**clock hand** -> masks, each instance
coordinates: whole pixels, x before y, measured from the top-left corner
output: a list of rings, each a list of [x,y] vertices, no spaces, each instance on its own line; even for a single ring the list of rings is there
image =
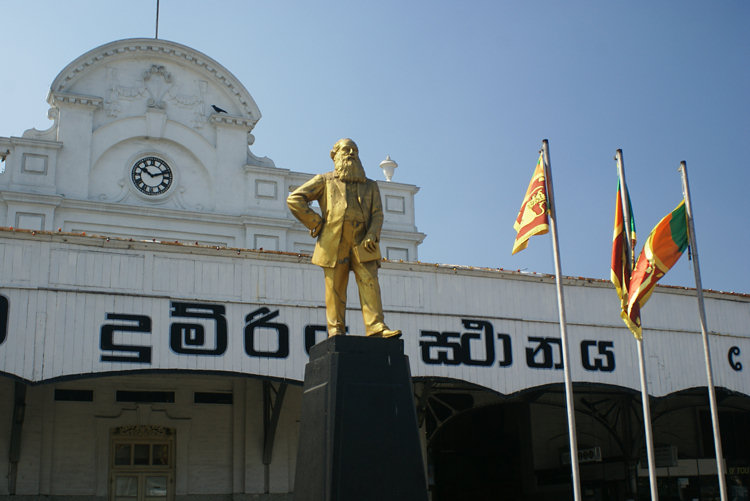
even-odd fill
[[[152,178],[156,177],[160,175],[163,175],[164,173],[160,171],[155,174],[151,173],[147,168],[144,168],[144,171],[148,173],[148,175]]]

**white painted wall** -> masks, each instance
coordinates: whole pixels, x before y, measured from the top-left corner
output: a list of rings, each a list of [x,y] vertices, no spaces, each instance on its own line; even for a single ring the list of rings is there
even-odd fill
[[[306,357],[305,329],[325,325],[321,271],[306,258],[291,254],[228,250],[202,246],[139,242],[55,233],[0,231],[0,293],[9,300],[8,327],[0,348],[0,370],[35,383],[70,376],[136,370],[174,369],[228,372],[302,381]],[[459,379],[505,394],[563,381],[553,278],[501,271],[460,269],[447,266],[384,262],[380,274],[387,323],[404,331],[404,350],[410,358],[412,376]],[[619,304],[610,283],[570,279],[566,285],[572,380],[639,389],[636,343],[619,317]],[[649,392],[657,397],[706,384],[694,291],[658,286],[648,305],[651,314],[644,334]],[[750,381],[744,376],[750,352],[750,297],[710,292],[707,296],[708,324],[720,334],[710,335],[715,385],[750,395]],[[354,280],[350,281],[347,323],[352,334],[363,333]],[[201,324],[206,337],[190,344],[180,324]],[[281,338],[288,339],[288,351],[282,349]],[[110,315],[136,315],[124,319]]]
[[[272,462],[269,468],[270,485],[266,486],[262,458],[263,429],[262,412],[262,380],[248,378],[199,375],[152,374],[105,377],[28,387],[22,437],[22,453],[17,484],[17,495],[84,496],[106,496],[109,472],[111,430],[119,426],[135,424],[165,426],[175,430],[176,495],[213,495],[287,493],[292,491],[296,456],[298,422],[301,386],[289,386],[281,413]],[[135,390],[175,391],[175,403],[134,404],[115,401],[115,392],[122,389]],[[94,402],[54,401],[54,388],[94,390]],[[234,392],[234,404],[193,404],[193,394],[197,392]],[[2,406],[0,410],[0,425],[4,431],[0,436],[0,445],[7,451],[12,407]],[[0,396],[3,402],[12,402],[13,384],[9,378],[0,378]],[[7,474],[0,477],[0,496],[8,493]],[[8,455],[0,456],[0,470],[8,471]]]

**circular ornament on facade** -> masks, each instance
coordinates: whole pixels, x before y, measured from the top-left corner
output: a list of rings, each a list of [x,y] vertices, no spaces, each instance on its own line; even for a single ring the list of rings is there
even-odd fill
[[[172,185],[174,179],[172,170],[165,160],[153,156],[142,158],[135,162],[131,170],[131,179],[135,187],[143,194],[150,196],[162,195],[168,191]]]

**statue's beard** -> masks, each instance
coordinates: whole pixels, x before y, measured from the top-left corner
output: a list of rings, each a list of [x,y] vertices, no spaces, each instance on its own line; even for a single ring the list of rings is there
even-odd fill
[[[341,180],[345,182],[364,182],[366,179],[366,175],[360,160],[356,157],[349,159],[343,159],[335,164],[335,175]]]

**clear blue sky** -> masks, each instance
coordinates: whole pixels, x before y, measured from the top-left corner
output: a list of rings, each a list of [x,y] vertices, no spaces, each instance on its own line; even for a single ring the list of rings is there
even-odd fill
[[[264,114],[255,131],[254,154],[272,158],[278,167],[311,173],[330,170],[329,148],[339,137],[354,137],[370,177],[383,180],[378,164],[388,154],[400,164],[393,180],[421,186],[416,201],[418,229],[428,235],[419,252],[421,261],[552,273],[553,265],[550,236],[533,237],[528,249],[512,257],[513,225],[543,138],[549,139],[557,207],[563,274],[608,279],[616,183],[615,150],[622,147],[641,245],[653,226],[682,200],[678,162],[688,162],[704,287],[750,294],[749,234],[744,200],[750,180],[747,150],[750,136],[750,2],[742,0],[700,1],[457,1],[250,1],[161,0],[159,38],[188,45],[216,59],[243,82]],[[104,1],[98,0],[0,0],[3,51],[0,85],[0,136],[20,136],[27,127],[48,128],[46,94],[55,75],[77,56],[104,43],[124,38],[154,37],[155,0]],[[662,283],[694,287],[691,264],[684,256]]]

